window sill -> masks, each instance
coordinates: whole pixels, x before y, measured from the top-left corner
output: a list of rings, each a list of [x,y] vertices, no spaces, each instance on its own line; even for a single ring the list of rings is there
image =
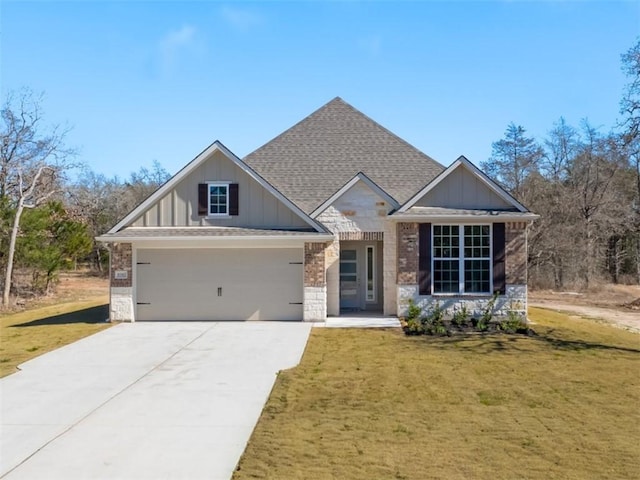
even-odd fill
[[[216,215],[210,215],[206,216],[206,219],[210,220],[223,219],[230,219],[231,217],[231,215],[225,214],[220,214]]]

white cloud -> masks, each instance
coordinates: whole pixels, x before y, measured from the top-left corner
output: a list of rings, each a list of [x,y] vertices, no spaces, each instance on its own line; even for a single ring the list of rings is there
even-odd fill
[[[161,66],[165,72],[172,70],[176,64],[181,53],[193,50],[196,45],[197,29],[190,25],[185,25],[178,29],[170,31],[159,42],[159,46]]]
[[[257,13],[246,9],[242,9],[234,7],[225,6],[220,9],[221,15],[225,22],[235,29],[240,31],[245,32],[263,23],[264,21],[263,17]]]

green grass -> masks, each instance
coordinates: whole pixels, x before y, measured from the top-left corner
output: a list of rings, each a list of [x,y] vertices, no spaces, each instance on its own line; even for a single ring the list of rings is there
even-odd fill
[[[538,337],[495,335],[443,338],[405,336],[399,331],[314,329],[300,366],[281,373],[235,474],[235,480],[258,478],[285,479],[531,479],[640,478],[640,335],[545,310],[531,309],[530,314]]]
[[[109,327],[105,320],[108,316],[108,305],[104,305],[104,297],[95,300],[66,303],[29,310],[20,313],[0,315],[0,377],[16,372],[18,365],[30,359],[47,352]]]

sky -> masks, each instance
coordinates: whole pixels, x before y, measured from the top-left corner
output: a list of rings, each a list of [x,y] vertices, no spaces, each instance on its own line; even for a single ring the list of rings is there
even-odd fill
[[[478,165],[491,156],[491,143],[501,139],[509,122],[524,126],[529,135],[541,141],[561,116],[574,126],[585,118],[606,133],[619,121],[619,103],[626,82],[619,59],[640,37],[640,1],[425,1],[237,2],[198,1],[30,1],[0,0],[0,92],[4,101],[8,93],[26,88],[45,95],[42,104],[47,123],[71,127],[65,144],[78,150],[80,159],[97,173],[122,178],[156,161],[173,174],[217,139],[242,158],[338,96],[447,167],[461,154]]]

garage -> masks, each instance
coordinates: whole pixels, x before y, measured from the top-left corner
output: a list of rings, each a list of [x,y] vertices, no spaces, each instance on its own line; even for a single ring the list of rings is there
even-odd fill
[[[135,285],[136,321],[166,321],[283,320],[303,320],[303,248],[259,248],[231,249],[219,248],[197,249],[159,249],[137,249],[135,257]]]

